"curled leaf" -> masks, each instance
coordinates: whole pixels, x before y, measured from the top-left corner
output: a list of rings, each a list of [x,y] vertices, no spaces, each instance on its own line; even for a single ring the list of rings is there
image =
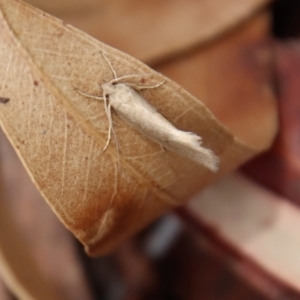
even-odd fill
[[[161,61],[169,58],[188,49],[212,40],[241,23],[250,16],[270,4],[271,0],[221,0],[209,0],[185,1],[183,5],[182,1],[147,1],[117,0],[87,0],[83,1],[73,0],[64,1],[56,0],[49,1],[43,0],[25,0],[30,4],[43,10],[88,33],[94,37],[147,63]]]
[[[2,127],[39,190],[60,219],[86,247],[87,252],[93,255],[110,251],[119,242],[143,227],[164,212],[183,203],[202,188],[211,183],[223,174],[232,170],[270,144],[271,136],[264,144],[254,148],[241,142],[226,129],[201,102],[175,83],[131,57],[96,40],[82,32],[22,2],[13,0],[0,0],[0,97],[11,99],[7,104],[0,104],[0,122]],[[149,89],[141,91],[142,96],[177,128],[195,133],[202,137],[204,147],[213,151],[220,158],[220,171],[216,174],[188,159],[166,150],[128,125],[114,113],[113,117],[116,142],[112,141],[106,151],[102,152],[106,142],[109,125],[104,107],[101,102],[84,97],[78,90],[88,94],[102,96],[100,85],[111,80],[113,75],[102,53],[104,52],[119,76],[138,74],[144,75],[130,79],[132,83],[150,85],[165,82],[157,89]]]

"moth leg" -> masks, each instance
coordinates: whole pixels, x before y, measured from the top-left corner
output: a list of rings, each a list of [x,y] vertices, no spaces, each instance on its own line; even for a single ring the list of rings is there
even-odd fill
[[[108,146],[111,139],[111,131],[112,133],[112,130],[114,135],[113,126],[111,111],[111,104],[109,103],[107,103],[107,99],[104,95],[104,103],[106,115],[107,115],[109,128],[108,129],[108,134],[107,141],[102,151],[102,153],[106,150]]]
[[[163,145],[159,144],[161,148],[162,152],[166,152],[165,147]]]
[[[114,80],[117,79],[117,75],[116,72],[113,67],[110,61],[104,52],[101,52],[102,55],[108,64],[113,74]]]
[[[113,121],[111,113],[111,104],[109,103],[105,106],[106,108],[105,110],[108,118],[109,124],[108,134],[107,141],[102,151],[102,153],[106,150],[110,142],[111,138],[111,133],[112,133],[114,138],[117,152],[117,163],[118,169],[120,168],[119,163],[119,145],[116,134],[114,130],[113,123]]]
[[[136,77],[140,77],[148,74],[134,74],[126,75],[118,77],[116,72],[112,65],[111,61],[108,58],[104,52],[101,52],[102,55],[108,64],[110,68],[114,78],[110,82],[111,84],[115,84],[124,79]],[[164,81],[154,85],[140,85],[128,83],[126,83],[127,85],[132,87],[137,90],[147,89],[151,89],[156,88],[160,86],[166,82]]]
[[[139,85],[127,83],[128,86],[130,86],[139,91],[139,90],[148,89],[153,89],[158,87],[165,83],[165,81],[163,81],[159,83],[154,85]]]
[[[126,75],[119,77],[115,78],[109,82],[113,84],[115,83],[117,83],[121,80],[129,78],[140,77],[144,75],[148,75],[146,74],[128,74],[130,75]]]
[[[98,100],[104,100],[104,97],[103,96],[99,96],[88,94],[77,89],[76,90],[77,92],[82,95],[88,98],[90,98]]]

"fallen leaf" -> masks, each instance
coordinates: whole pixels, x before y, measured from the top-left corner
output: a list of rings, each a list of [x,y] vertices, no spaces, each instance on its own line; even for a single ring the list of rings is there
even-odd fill
[[[56,300],[62,299],[67,300],[92,300],[83,268],[80,261],[77,245],[71,235],[56,217],[37,191],[5,136],[0,129],[0,179],[1,183],[0,220],[6,220],[5,224],[0,222],[0,255],[4,252],[5,265],[10,268],[14,275],[8,285],[11,290],[16,293],[20,300],[29,299],[25,294],[29,294],[37,300],[46,299],[44,295],[48,295],[47,299]],[[24,267],[20,266],[20,253],[26,250],[30,259],[24,258]],[[0,273],[4,270],[0,260]],[[28,280],[27,270],[30,270],[30,280]],[[39,283],[40,278],[44,279],[44,283]],[[17,242],[12,243],[12,236]],[[1,296],[1,283],[0,286],[0,300]],[[21,284],[23,289],[18,288]]]
[[[269,11],[265,10],[257,14],[229,34],[224,35],[223,39],[211,43],[206,47],[202,47],[173,61],[157,66],[158,71],[181,85],[204,103],[214,114],[219,121],[229,129],[231,133],[248,145],[259,148],[268,146],[277,129],[278,117],[278,102],[275,95],[273,82],[274,60],[274,44],[270,36],[271,16]]]
[[[201,102],[178,85],[131,57],[96,40],[84,33],[20,1],[12,0],[0,0],[0,30],[1,34],[0,51],[0,97],[9,98],[9,102],[0,106],[0,122],[2,127],[39,190],[60,219],[85,246],[88,253],[94,255],[110,251],[122,240],[142,228],[164,212],[183,203],[198,191],[214,181],[223,174],[233,170],[258,152],[267,148],[273,139],[274,131],[266,133],[267,141],[259,146],[246,145],[230,133]],[[113,116],[115,133],[118,141],[118,150],[113,140],[106,151],[101,153],[107,139],[108,123],[102,102],[89,99],[79,94],[76,89],[94,95],[102,95],[99,85],[112,79],[113,75],[102,53],[106,55],[119,76],[131,74],[143,74],[142,78],[135,78],[144,84],[165,83],[158,88],[141,91],[144,98],[177,127],[183,130],[194,132],[203,138],[203,145],[218,155],[221,161],[219,173],[215,174],[189,160],[167,150],[163,151],[160,146],[127,125],[115,115]]]
[[[3,279],[7,287],[21,300],[36,300],[40,299],[51,300],[60,300],[64,298],[59,297],[55,290],[48,283],[46,277],[42,275],[37,264],[32,255],[27,244],[19,233],[19,231],[14,221],[11,217],[10,212],[5,202],[2,193],[0,195],[0,234],[1,238],[0,247],[0,269],[1,279]],[[0,297],[1,296],[1,289],[0,292]]]
[[[207,0],[187,1],[183,4],[181,0],[166,1],[156,0],[141,1],[125,0],[87,0],[83,1],[73,0],[64,1],[56,0],[49,1],[45,0],[28,0],[25,1],[43,10],[88,33],[98,39],[139,59],[148,63],[162,61],[173,56],[217,38],[226,32],[242,23],[271,2],[271,0]]]

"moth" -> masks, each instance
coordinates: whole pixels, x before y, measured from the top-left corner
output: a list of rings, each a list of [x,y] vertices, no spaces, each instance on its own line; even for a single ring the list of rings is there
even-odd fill
[[[122,83],[121,80],[139,75],[126,75],[118,78],[116,73],[111,63],[105,54],[102,53],[112,72],[114,79],[101,85],[103,93],[102,96],[96,96],[77,91],[81,94],[87,97],[104,101],[104,106],[109,125],[107,141],[103,149],[104,152],[108,146],[111,139],[111,134],[113,129],[112,114],[112,108],[117,115],[133,128],[141,133],[141,134],[159,144],[163,147],[206,167],[212,171],[217,173],[219,166],[219,159],[211,150],[201,146],[202,138],[196,134],[192,132],[183,131],[177,128],[155,109],[140,93],[141,89],[157,88],[165,83],[163,82],[150,86],[140,86],[128,83]]]

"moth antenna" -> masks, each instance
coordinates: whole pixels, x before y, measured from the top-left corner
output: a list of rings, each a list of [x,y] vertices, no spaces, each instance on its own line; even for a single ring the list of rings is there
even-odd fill
[[[128,84],[129,86],[133,86],[135,89],[141,91],[139,90],[148,89],[153,89],[158,87],[165,83],[165,81],[163,81],[159,83],[154,85],[134,85]]]
[[[75,88],[74,90],[81,95],[86,97],[89,98],[95,99],[98,100],[104,100],[104,97],[102,96],[98,96],[89,94],[82,91],[79,91],[81,90]]]
[[[112,84],[119,81],[124,79],[136,77],[140,77],[148,74],[133,74],[129,75],[125,75],[114,79],[109,82],[112,83]]]
[[[111,63],[104,52],[101,52],[104,58],[107,62],[113,74],[114,80],[118,79],[117,78],[117,76],[116,72],[113,67]]]

